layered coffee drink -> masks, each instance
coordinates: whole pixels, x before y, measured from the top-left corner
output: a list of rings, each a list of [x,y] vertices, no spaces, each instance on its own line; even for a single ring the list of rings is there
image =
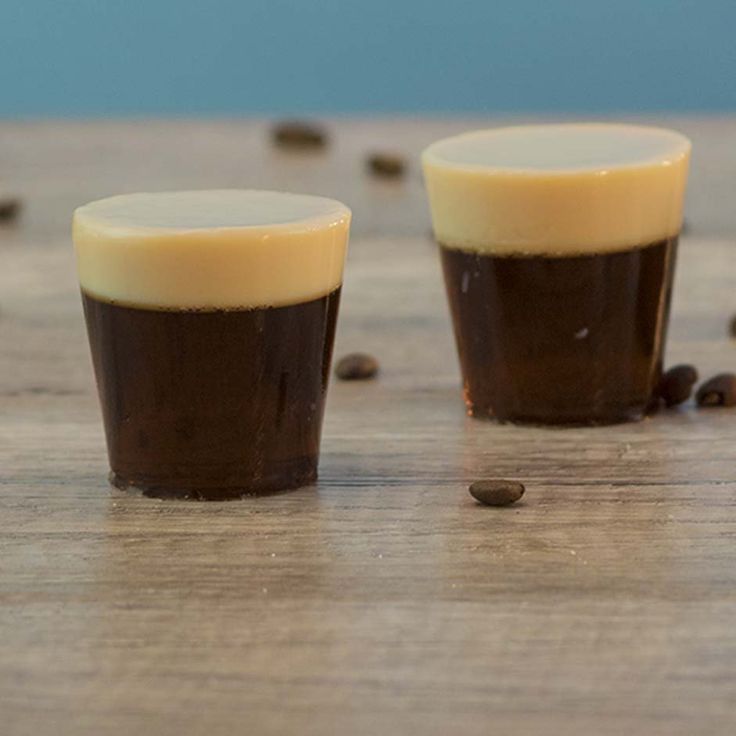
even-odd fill
[[[515,127],[471,133],[435,143],[424,152],[423,163],[462,372],[466,407],[472,416],[532,424],[602,424],[639,419],[658,404],[656,392],[661,373],[690,148],[688,139],[672,131],[638,126],[583,124]]]
[[[271,192],[229,190],[126,195],[94,202],[75,211],[74,236],[85,315],[106,432],[112,483],[121,488],[135,487],[148,495],[219,499],[284,490],[311,483],[316,479],[322,421],[351,212],[335,200]]]

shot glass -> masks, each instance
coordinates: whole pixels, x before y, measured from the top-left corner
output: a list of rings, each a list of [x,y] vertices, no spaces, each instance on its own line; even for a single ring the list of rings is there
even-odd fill
[[[463,380],[465,402],[469,415],[530,424],[604,424],[640,419],[658,403],[656,393],[661,374],[675,264],[691,146],[688,139],[675,131],[650,127],[604,124],[570,124],[510,127],[473,132],[436,142],[423,152],[423,165],[435,234],[439,246]]]
[[[321,429],[351,216],[348,207],[326,198],[261,191],[222,190],[123,195],[93,202],[74,212],[73,233],[85,316],[105,429],[113,486],[139,489],[149,496],[220,499],[285,490],[312,483],[317,477]]]

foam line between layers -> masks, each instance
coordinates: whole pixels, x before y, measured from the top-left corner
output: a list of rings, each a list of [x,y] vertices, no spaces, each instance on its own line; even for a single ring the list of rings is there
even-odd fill
[[[462,250],[493,253],[568,255],[613,251],[652,243],[679,235],[691,146],[688,139],[675,131],[639,126],[599,124],[570,124],[564,125],[523,126],[474,132],[439,141],[424,150],[423,165],[436,237],[444,245]]]
[[[196,192],[170,192],[122,195],[90,203],[76,210],[73,222],[73,234],[81,288],[92,297],[124,305],[158,309],[232,309],[290,305],[315,299],[330,293],[341,285],[351,215],[349,209],[333,199],[253,190],[212,190]]]

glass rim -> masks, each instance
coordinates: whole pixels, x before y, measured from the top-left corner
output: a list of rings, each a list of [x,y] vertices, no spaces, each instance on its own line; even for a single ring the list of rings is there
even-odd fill
[[[586,175],[603,176],[612,171],[623,171],[654,167],[665,167],[675,165],[689,157],[692,147],[690,139],[678,131],[664,127],[624,123],[598,122],[572,122],[568,123],[541,123],[505,126],[473,130],[438,140],[426,147],[422,154],[422,162],[425,168],[429,167],[462,173],[491,176],[548,178]],[[531,140],[547,133],[548,141],[540,141],[550,147],[555,143],[553,136],[558,133],[563,141],[566,135],[601,134],[601,142],[606,142],[605,135],[609,136],[608,143],[619,143],[623,146],[633,143],[632,139],[639,135],[639,144],[647,138],[659,145],[651,155],[633,156],[611,156],[607,161],[602,154],[600,162],[587,164],[555,165],[519,165],[503,163],[503,157],[510,158],[508,151],[501,153],[501,162],[495,164],[489,161],[474,162],[467,159],[474,144],[483,143],[498,144],[504,142],[504,138],[518,146],[520,141],[513,141],[514,136],[523,140],[525,135]],[[616,142],[613,136],[620,136]]]

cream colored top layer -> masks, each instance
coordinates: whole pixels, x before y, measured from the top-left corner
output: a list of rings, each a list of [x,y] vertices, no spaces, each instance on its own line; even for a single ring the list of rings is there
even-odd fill
[[[681,228],[683,203],[691,145],[685,136],[670,130],[639,126],[600,124],[568,124],[509,127],[474,132],[438,141],[423,151],[423,165],[437,240],[451,247],[479,252],[572,254],[609,251],[652,243],[678,234]]]
[[[212,190],[121,195],[93,202],[77,209],[74,214],[73,233],[81,287],[93,297],[128,305],[156,308],[209,309],[288,305],[321,297],[341,285],[351,214],[349,209],[337,201],[326,198],[255,190]]]

